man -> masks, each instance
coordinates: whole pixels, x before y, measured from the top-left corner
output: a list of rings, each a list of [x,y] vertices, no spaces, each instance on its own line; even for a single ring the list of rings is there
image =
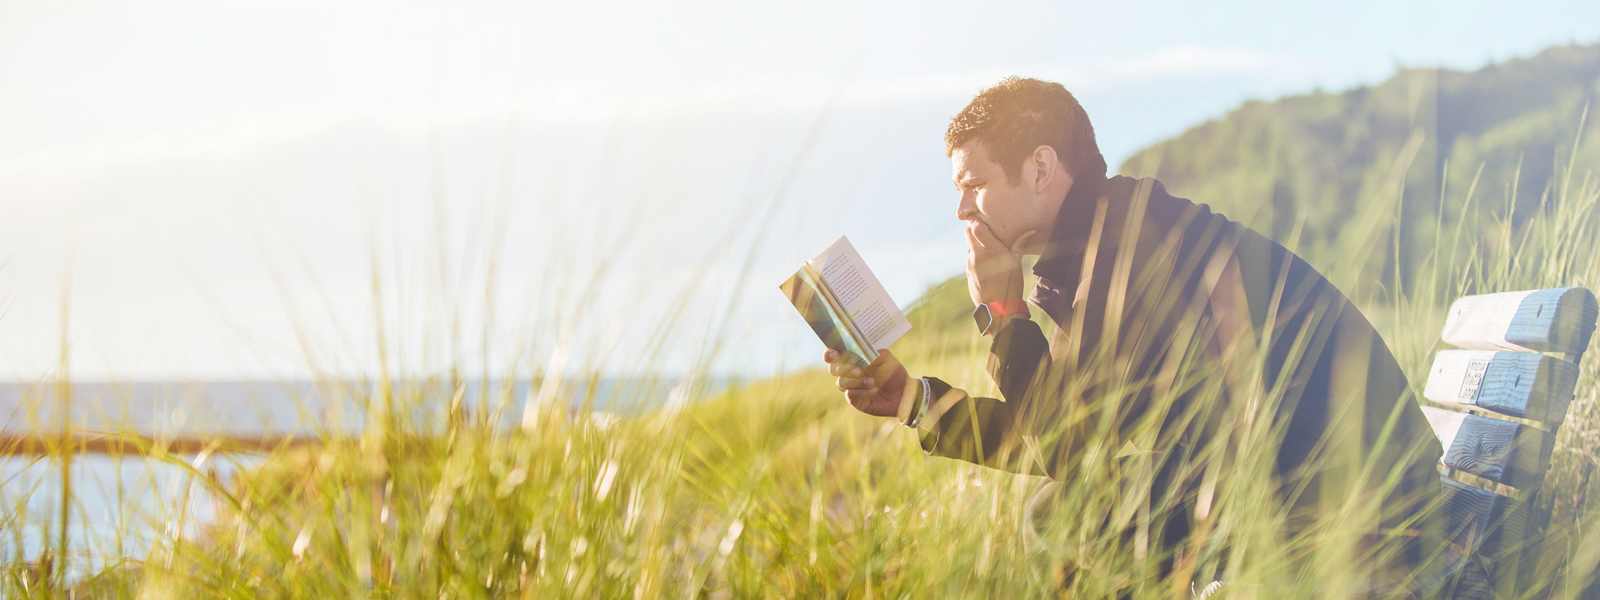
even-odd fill
[[[1126,456],[1150,456],[1135,473],[1151,490],[1144,502],[1162,521],[1139,532],[1145,546],[1161,549],[1164,571],[1198,551],[1190,534],[1226,509],[1225,490],[1270,489],[1287,540],[1334,521],[1356,541],[1347,546],[1353,564],[1372,566],[1379,585],[1425,587],[1407,580],[1410,569],[1429,559],[1438,541],[1423,508],[1437,493],[1440,450],[1395,359],[1373,327],[1340,291],[1291,251],[1204,206],[1171,195],[1154,179],[1108,178],[1088,117],[1073,96],[1059,84],[1012,77],[982,91],[951,121],[945,139],[960,197],[956,215],[967,223],[967,277],[978,333],[993,337],[988,368],[1003,399],[974,397],[933,377],[913,378],[890,351],[864,370],[824,355],[851,405],[868,414],[895,418],[918,431],[925,452],[1016,472],[1043,475],[1067,485]],[[1024,255],[1037,255],[1035,289],[1024,301]],[[1054,324],[1050,337],[1030,317],[1030,303]],[[1248,461],[1249,452],[1266,453],[1267,460]]]

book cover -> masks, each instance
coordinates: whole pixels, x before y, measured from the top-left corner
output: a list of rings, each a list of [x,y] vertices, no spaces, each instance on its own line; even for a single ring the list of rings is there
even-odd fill
[[[863,366],[875,362],[879,350],[887,348],[911,329],[910,323],[847,239],[842,237],[809,261],[779,287],[825,346],[839,352],[847,361]]]

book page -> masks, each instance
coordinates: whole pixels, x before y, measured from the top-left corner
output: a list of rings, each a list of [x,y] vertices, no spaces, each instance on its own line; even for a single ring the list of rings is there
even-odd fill
[[[847,239],[841,237],[811,261],[856,327],[874,349],[886,349],[911,329],[910,323]]]
[[[821,283],[813,278],[811,269],[803,268],[781,285],[781,289],[825,346],[838,352],[846,361],[861,366],[869,365],[876,359],[876,353],[856,342],[856,337],[850,330],[849,318],[835,310]]]

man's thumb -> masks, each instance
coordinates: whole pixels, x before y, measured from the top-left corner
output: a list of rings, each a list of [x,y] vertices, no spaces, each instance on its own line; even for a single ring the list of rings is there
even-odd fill
[[[890,349],[885,348],[885,349],[878,350],[878,356],[873,362],[871,366],[877,367],[890,362],[896,360]]]
[[[1027,248],[1027,243],[1039,230],[1030,230],[1020,235],[1011,245],[1009,249],[1012,254],[1019,255]]]

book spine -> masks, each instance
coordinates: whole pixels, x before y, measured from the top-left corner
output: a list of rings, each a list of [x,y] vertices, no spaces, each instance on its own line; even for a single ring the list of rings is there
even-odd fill
[[[861,349],[869,363],[877,361],[878,355],[877,351],[859,328],[815,266],[812,261],[808,260],[802,266],[814,281],[829,307],[837,316],[839,321],[845,325],[846,329],[845,333],[853,340],[855,345]]]

